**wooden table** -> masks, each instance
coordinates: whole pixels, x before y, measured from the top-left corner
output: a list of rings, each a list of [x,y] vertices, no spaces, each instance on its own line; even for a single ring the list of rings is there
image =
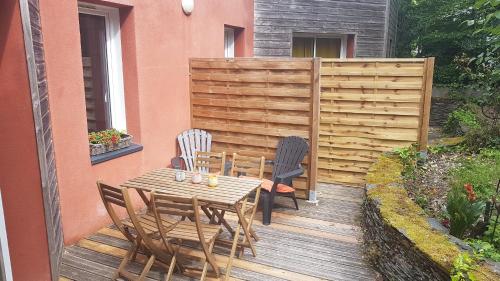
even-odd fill
[[[208,177],[204,174],[201,184],[195,184],[191,182],[192,172],[185,171],[186,175],[186,180],[182,182],[175,181],[175,176],[176,170],[167,168],[155,170],[130,180],[121,185],[123,187],[136,189],[147,205],[150,205],[145,192],[158,191],[169,195],[183,197],[192,197],[197,196],[198,200],[208,204],[208,206],[223,206],[234,209],[239,218],[239,222],[233,238],[231,251],[226,270],[225,280],[228,280],[232,265],[232,261],[234,257],[238,243],[241,226],[246,239],[244,239],[254,253],[255,252],[245,217],[242,211],[246,208],[247,199],[248,195],[259,187],[262,181],[251,179],[222,176],[218,176],[218,186],[214,188],[208,187]],[[230,227],[217,210],[215,210],[211,214],[206,206],[203,210],[211,219],[215,214],[231,233],[232,231]]]

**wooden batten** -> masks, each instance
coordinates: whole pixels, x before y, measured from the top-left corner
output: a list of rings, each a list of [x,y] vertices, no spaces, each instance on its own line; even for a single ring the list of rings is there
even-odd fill
[[[193,128],[205,129],[213,134],[213,150],[252,156],[262,156],[272,160],[279,138],[294,135],[308,139],[311,149],[303,164],[306,170],[303,176],[295,180],[294,184],[300,197],[315,200],[315,187],[317,182],[337,183],[356,186],[363,185],[367,170],[380,154],[396,148],[419,142],[423,151],[427,145],[427,140],[434,59],[292,59],[270,58],[239,58],[235,59],[191,59],[190,64],[191,119]],[[271,169],[266,167],[265,171],[268,178]]]
[[[294,181],[294,186],[297,190],[297,196],[307,199],[310,190],[314,190],[316,179],[316,166],[319,125],[319,59],[294,59],[252,58],[216,59],[192,58],[190,62],[190,84],[192,127],[207,130],[213,134],[212,150],[218,152],[224,151],[229,155],[235,154],[258,157],[262,156],[270,160],[274,158],[275,149],[280,138],[293,135],[299,136],[307,139],[311,147],[309,155],[305,159],[303,165],[306,170],[303,176]],[[266,178],[270,177],[270,169],[266,167]]]
[[[380,154],[398,147],[408,146],[412,143],[419,142],[422,150],[426,148],[427,140],[434,59],[321,59],[321,109],[319,125],[318,181],[323,182],[359,186],[364,184],[367,170]]]

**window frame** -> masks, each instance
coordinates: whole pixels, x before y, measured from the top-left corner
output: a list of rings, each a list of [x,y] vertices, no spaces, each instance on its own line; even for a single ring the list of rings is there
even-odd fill
[[[121,35],[119,9],[117,8],[110,7],[82,2],[78,2],[78,13],[105,17],[106,37],[106,47],[108,83],[109,99],[111,119],[111,127],[121,131],[126,131],[127,128],[126,123],[125,98],[124,89],[123,68],[121,42]]]
[[[293,42],[294,38],[313,38],[313,57],[316,58],[316,45],[317,39],[333,39],[337,38],[341,40],[340,57],[340,58],[344,59],[347,58],[347,45],[348,35],[346,34],[320,34],[300,33],[293,33],[292,36],[292,43],[290,49],[290,54],[293,54]]]
[[[234,58],[235,56],[235,29],[233,28],[228,27],[224,27],[224,57],[227,58]],[[227,44],[227,39],[229,38],[231,42],[230,43],[232,44]],[[230,36],[225,36],[228,34],[230,34]]]

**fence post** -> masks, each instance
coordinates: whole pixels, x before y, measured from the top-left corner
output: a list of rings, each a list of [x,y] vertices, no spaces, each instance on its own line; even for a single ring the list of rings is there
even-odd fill
[[[425,73],[424,77],[425,81],[425,87],[423,95],[423,99],[421,113],[421,119],[420,123],[421,125],[419,133],[419,151],[427,151],[428,139],[430,112],[431,103],[432,95],[433,81],[434,65],[435,57],[431,57],[426,59],[425,68]]]
[[[312,97],[311,110],[312,114],[311,123],[312,128],[311,130],[310,147],[309,176],[309,202],[314,203],[318,203],[316,194],[316,190],[318,167],[318,148],[319,144],[318,140],[319,136],[320,112],[320,68],[321,62],[320,58],[313,58],[312,71],[312,81],[313,85],[312,90]]]

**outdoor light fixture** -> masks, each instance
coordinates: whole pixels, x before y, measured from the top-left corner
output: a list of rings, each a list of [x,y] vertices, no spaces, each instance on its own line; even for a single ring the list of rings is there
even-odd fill
[[[182,0],[182,7],[183,11],[186,15],[190,15],[192,12],[194,8],[194,0]]]

